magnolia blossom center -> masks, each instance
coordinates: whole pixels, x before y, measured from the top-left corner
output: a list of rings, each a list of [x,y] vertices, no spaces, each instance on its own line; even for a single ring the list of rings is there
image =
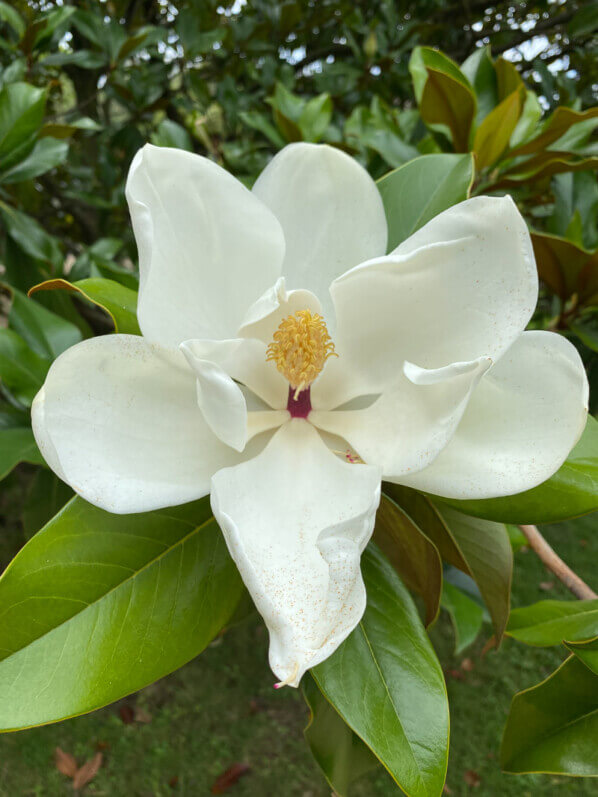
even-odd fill
[[[295,417],[307,417],[311,408],[309,392],[310,386],[323,369],[328,357],[338,356],[322,316],[309,310],[301,310],[284,318],[273,336],[273,340],[268,346],[266,359],[275,363],[277,370],[289,381],[288,411]]]

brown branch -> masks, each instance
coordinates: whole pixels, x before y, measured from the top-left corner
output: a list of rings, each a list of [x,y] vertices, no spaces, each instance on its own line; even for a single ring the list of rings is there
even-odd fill
[[[534,551],[545,566],[551,572],[580,600],[598,599],[598,595],[575,573],[566,564],[546,541],[535,525],[520,525],[519,527],[528,541],[530,548]]]

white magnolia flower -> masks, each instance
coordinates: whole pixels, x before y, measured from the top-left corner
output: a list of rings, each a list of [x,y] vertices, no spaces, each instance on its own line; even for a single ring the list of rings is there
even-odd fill
[[[293,143],[275,157],[250,191],[210,160],[182,151],[145,146],[134,158],[126,189],[140,257],[139,321],[143,337],[116,334],[85,340],[57,358],[33,406],[33,431],[48,464],[86,500],[113,513],[139,512],[190,501],[212,492],[212,508],[244,580],[270,631],[270,665],[282,682],[296,686],[305,670],[327,658],[358,623],[367,600],[358,563],[373,529],[382,478],[448,497],[479,498],[512,494],[538,485],[557,470],[585,427],[588,388],[584,369],[575,348],[559,334],[524,330],[538,296],[536,267],[526,226],[511,198],[473,198],[442,213],[387,255],[387,224],[376,184],[359,165],[337,148]]]

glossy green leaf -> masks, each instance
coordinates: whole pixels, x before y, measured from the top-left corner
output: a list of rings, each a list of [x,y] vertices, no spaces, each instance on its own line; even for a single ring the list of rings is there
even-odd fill
[[[564,643],[567,648],[576,655],[576,657],[580,660],[598,676],[598,636],[591,639],[578,642],[568,641]]]
[[[598,776],[598,681],[598,676],[572,655],[552,674],[544,681],[533,687],[514,695],[501,745],[501,765],[507,772],[518,773],[539,772],[583,776]]]
[[[37,471],[31,484],[21,519],[26,538],[29,539],[51,520],[65,505],[74,495],[73,490],[56,476],[50,469],[42,468]]]
[[[585,111],[576,111],[567,107],[562,106],[557,108],[538,130],[538,135],[517,147],[509,155],[518,156],[526,154],[535,154],[546,148],[560,138],[576,123],[598,116],[598,107],[589,108]]]
[[[5,478],[18,463],[25,462],[41,465],[45,464],[34,438],[31,429],[27,427],[13,427],[11,428],[0,428],[0,479]]]
[[[448,581],[444,581],[442,590],[441,605],[449,614],[455,631],[455,654],[459,655],[475,641],[482,627],[484,612],[482,607],[468,595]]]
[[[98,306],[108,313],[114,325],[115,331],[125,334],[141,334],[137,320],[137,293],[131,289],[113,280],[101,278],[88,278],[72,283],[62,279],[49,280],[33,287],[30,291],[30,295],[41,291],[66,290],[80,296]]]
[[[491,616],[497,638],[501,640],[508,619],[513,561],[512,550],[508,533],[504,525],[470,518],[439,503],[434,504],[430,499],[415,490],[397,485],[384,484],[384,492],[403,508],[432,541],[445,561],[470,576],[477,585]]]
[[[584,640],[598,635],[598,600],[563,601],[549,600],[538,602],[532,605],[512,610],[506,633],[521,642],[539,647],[557,645],[565,640],[570,641]]]
[[[404,792],[412,797],[437,797],[442,793],[447,763],[449,722],[445,682],[439,664],[410,595],[389,563],[374,546],[369,546],[362,559],[362,569],[368,597],[366,611],[360,624],[330,658],[311,671],[320,690],[354,732],[364,741],[390,773]]]
[[[471,128],[476,115],[476,99],[473,89],[467,79],[452,60],[438,51],[425,47],[416,47],[412,53],[409,64],[421,116],[424,122],[434,129],[446,130],[452,139],[456,152],[465,152],[469,151],[469,140]]]
[[[43,121],[46,98],[46,91],[23,82],[15,82],[4,87],[0,92],[0,172],[4,171],[23,158],[32,148],[38,131]]]
[[[517,524],[532,524],[556,522],[569,519],[598,510],[598,421],[589,416],[583,435],[564,463],[554,476],[536,488],[511,496],[498,498],[463,501],[448,499],[439,499],[467,514],[496,521]]]
[[[389,231],[388,247],[390,251],[439,213],[468,197],[474,175],[473,157],[469,154],[462,155],[450,154],[431,154],[418,157],[382,177],[377,183],[384,205]]]
[[[477,99],[477,121],[479,122],[487,116],[498,103],[498,94],[497,77],[491,55],[490,46],[485,46],[474,50],[461,66],[461,71],[473,86]]]
[[[50,365],[49,360],[43,358],[30,349],[21,336],[12,329],[0,329],[0,384],[6,385],[17,400],[26,405],[30,405],[35,395],[43,383]]]
[[[467,566],[466,572],[472,577],[478,587],[492,619],[497,639],[500,642],[507,624],[510,608],[510,598],[513,564],[513,555],[509,536],[504,525],[470,517],[445,506],[437,505],[436,507],[457,545]]]
[[[514,91],[486,116],[475,133],[473,148],[476,158],[477,169],[481,170],[491,167],[496,163],[507,148],[512,134],[519,119],[522,108],[522,99],[520,91]]]
[[[61,265],[63,259],[58,241],[53,236],[49,235],[37,221],[26,214],[5,203],[0,200],[0,216],[8,234],[23,251],[33,259],[41,261],[52,269]]]
[[[339,797],[346,797],[350,784],[366,772],[378,766],[378,761],[370,750],[358,736],[353,732],[320,691],[312,676],[308,672],[302,680],[301,687],[310,712],[309,722],[304,732],[305,738],[314,758],[318,764],[330,786]]]
[[[386,495],[382,495],[381,502],[377,512],[373,539],[386,556],[406,585],[423,598],[426,608],[425,624],[430,625],[437,617],[442,589],[442,563],[437,548],[402,508]]]
[[[32,179],[63,163],[66,159],[68,152],[68,142],[49,137],[44,137],[37,141],[29,155],[6,172],[0,175],[1,182],[10,184]]]
[[[46,308],[33,299],[12,288],[12,304],[9,316],[10,327],[17,331],[33,351],[42,357],[53,359],[65,350],[82,339],[81,331],[72,323],[59,316]]]
[[[230,619],[244,588],[209,507],[209,499],[166,510],[136,515],[112,515],[75,498],[19,552],[0,580],[0,728],[10,730],[42,724],[91,711],[139,689],[184,664],[199,653]]]

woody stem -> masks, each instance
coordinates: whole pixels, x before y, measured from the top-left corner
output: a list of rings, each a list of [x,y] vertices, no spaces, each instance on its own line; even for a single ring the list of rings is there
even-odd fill
[[[520,525],[519,527],[528,541],[530,547],[536,554],[548,570],[554,574],[570,591],[576,597],[581,600],[589,600],[598,598],[597,594],[563,561],[543,537],[535,525]]]

